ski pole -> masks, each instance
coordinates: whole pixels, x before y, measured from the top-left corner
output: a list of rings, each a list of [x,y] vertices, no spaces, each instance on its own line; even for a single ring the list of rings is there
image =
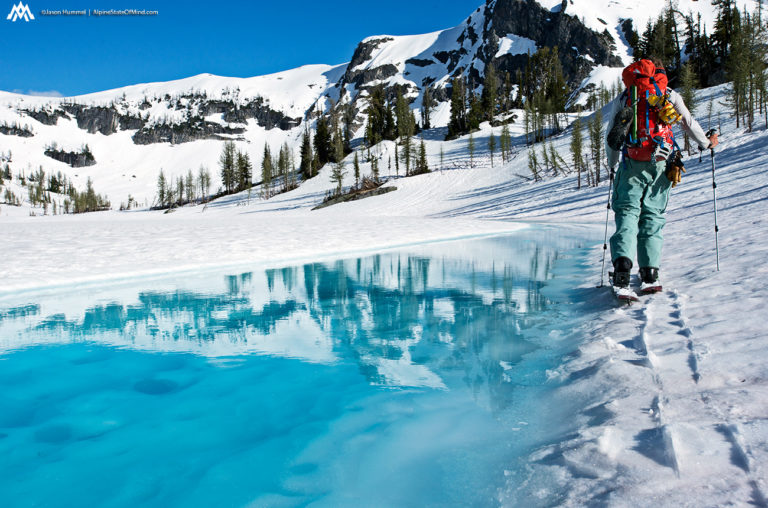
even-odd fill
[[[717,187],[715,177],[715,155],[714,148],[710,148],[711,159],[712,163],[712,182],[713,194],[714,212],[715,234],[716,258],[716,263],[717,271],[720,271],[719,260],[719,249],[718,234],[719,230],[717,216],[717,198],[716,189]],[[711,129],[706,134],[709,138],[718,132],[714,129]]]
[[[615,175],[615,168],[611,167],[610,171],[609,186],[608,200],[607,205],[605,227],[605,231],[603,249],[602,265],[601,274],[601,282],[599,287],[604,287],[605,264],[607,251],[608,247],[607,242],[608,225],[611,207],[611,199],[612,191]]]

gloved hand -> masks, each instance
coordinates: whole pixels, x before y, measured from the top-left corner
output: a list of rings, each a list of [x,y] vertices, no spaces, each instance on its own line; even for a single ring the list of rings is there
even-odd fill
[[[670,161],[667,167],[666,174],[667,179],[672,183],[672,189],[681,182],[682,177],[682,173],[686,173],[682,160],[682,154],[678,150],[675,154]]]
[[[711,129],[705,133],[705,136],[709,139],[710,143],[708,147],[705,149],[713,149],[719,144],[718,133],[716,129]]]

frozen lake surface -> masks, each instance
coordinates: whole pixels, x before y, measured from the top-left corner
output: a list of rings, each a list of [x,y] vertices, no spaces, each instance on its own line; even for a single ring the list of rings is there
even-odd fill
[[[420,245],[357,258],[233,274],[210,273],[18,294],[0,299],[0,494],[3,506],[199,507],[292,506],[494,506],[503,503],[501,493],[525,469],[530,451],[568,436],[573,407],[547,399],[559,383],[548,376],[577,345],[564,339],[579,316],[574,303],[587,246],[594,245],[594,230],[532,226],[513,235]]]

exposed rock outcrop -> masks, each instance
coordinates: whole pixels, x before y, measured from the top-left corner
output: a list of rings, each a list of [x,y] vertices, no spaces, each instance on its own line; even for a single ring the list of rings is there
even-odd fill
[[[22,137],[31,137],[35,134],[26,126],[10,125],[4,123],[0,125],[0,134],[8,135],[12,135]]]
[[[58,161],[66,163],[75,168],[91,166],[96,164],[96,160],[89,150],[85,149],[80,152],[69,152],[53,148],[47,148],[44,153],[45,155]]]
[[[120,130],[134,130],[141,129],[145,124],[145,120],[139,117],[128,115],[119,115],[118,120]]]
[[[214,114],[221,114],[224,121],[228,123],[244,124],[251,118],[266,129],[279,128],[286,131],[301,124],[302,119],[290,117],[269,107],[263,98],[257,97],[244,104],[239,104],[232,100],[209,100],[203,96],[188,96],[195,108],[189,110],[188,115],[195,115],[183,121],[174,123],[163,123],[147,126],[147,119],[140,114],[120,113],[116,106],[88,106],[80,104],[63,103],[54,111],[28,111],[27,114],[48,125],[55,125],[59,117],[76,118],[78,127],[92,134],[97,133],[110,135],[122,130],[137,130],[133,137],[135,144],[146,144],[162,142],[181,143],[203,139],[222,139],[221,135],[239,135],[246,130],[241,127],[224,126],[218,123],[203,121],[202,117]],[[164,101],[172,102],[171,97],[165,97]],[[177,104],[175,110],[184,109]]]
[[[558,10],[550,11],[536,2],[521,0],[497,0],[491,12],[486,11],[489,28],[484,35],[484,41],[501,38],[510,33],[533,40],[538,47],[558,47],[560,59],[567,81],[572,84],[577,84],[590,72],[594,65],[621,66],[623,62],[614,54],[615,43],[607,31],[601,34],[586,27],[578,18],[566,13],[567,2],[563,2]],[[497,67],[502,71],[509,71],[514,74],[516,70],[524,68],[527,55],[511,55],[498,59]],[[486,52],[483,56],[486,62],[494,56]],[[592,62],[579,56],[590,55]]]
[[[118,119],[119,115],[113,107],[107,107],[95,106],[91,107],[78,104],[62,104],[62,109],[74,116],[77,122],[78,127],[92,134],[99,132],[100,133],[106,135],[114,134],[118,130],[119,124]]]
[[[168,142],[174,144],[190,142],[202,139],[232,139],[232,135],[239,135],[244,133],[245,129],[241,127],[234,128],[211,122],[203,121],[197,118],[197,120],[185,123],[177,124],[160,124],[141,128],[132,137],[134,143],[138,145],[147,145],[147,144]]]
[[[54,109],[50,111],[43,109],[39,110],[20,110],[24,113],[33,118],[42,124],[51,126],[57,124],[59,118],[69,118],[65,112],[59,109]]]
[[[249,119],[255,119],[259,125],[268,130],[275,128],[279,128],[282,130],[288,130],[299,125],[303,119],[289,117],[280,112],[274,110],[267,106],[262,98],[258,97],[244,105],[236,105],[230,102],[227,107],[223,112],[223,117],[224,121],[232,123],[244,123]]]
[[[399,72],[396,66],[389,64],[373,68],[365,68],[364,64],[372,58],[373,52],[383,44],[395,40],[390,37],[380,37],[382,38],[370,39],[362,42],[358,45],[348,66],[343,78],[342,83],[353,83],[359,88],[372,81],[385,79],[394,76]]]

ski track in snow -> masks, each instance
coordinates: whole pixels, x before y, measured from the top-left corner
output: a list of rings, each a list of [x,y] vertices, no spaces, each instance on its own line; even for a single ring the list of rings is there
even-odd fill
[[[765,312],[768,245],[768,132],[761,123],[751,134],[737,128],[723,107],[724,86],[700,91],[697,113],[704,128],[722,123],[722,144],[716,153],[722,272],[715,272],[710,154],[687,159],[688,172],[670,199],[662,275],[665,290],[632,306],[617,308],[610,292],[593,286],[599,280],[603,243],[593,246],[583,285],[576,289],[581,313],[567,338],[573,343],[573,352],[550,377],[557,385],[556,398],[573,413],[562,425],[569,430],[554,442],[536,444],[518,474],[497,494],[500,506],[599,505],[624,506],[768,506],[768,378]],[[0,226],[3,232],[0,307],[24,289],[123,280],[182,270],[198,271],[230,264],[288,264],[420,242],[513,231],[525,222],[569,223],[603,231],[607,185],[576,191],[576,175],[548,176],[542,182],[532,183],[523,151],[506,164],[491,167],[486,145],[491,128],[486,124],[476,136],[475,168],[468,167],[467,137],[444,143],[425,137],[431,167],[438,168],[441,145],[445,150],[446,169],[417,177],[397,178],[386,162],[395,150],[391,142],[378,147],[383,173],[398,190],[375,198],[309,211],[332,186],[329,167],[294,191],[265,200],[240,193],[203,207],[185,207],[170,215],[145,211],[101,213],[75,217],[28,217],[29,209],[0,206]],[[566,158],[570,140],[569,132],[552,139],[556,149]],[[709,124],[703,113],[711,100],[715,109]],[[513,135],[520,141],[520,125],[514,124]]]

